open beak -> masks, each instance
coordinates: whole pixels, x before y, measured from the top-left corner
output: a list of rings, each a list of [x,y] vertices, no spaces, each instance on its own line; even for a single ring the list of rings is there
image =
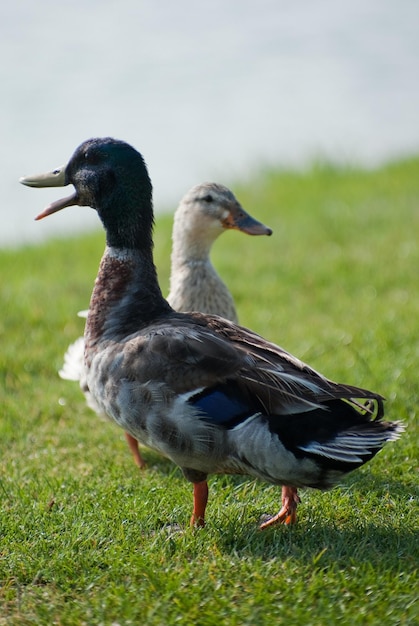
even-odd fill
[[[38,188],[49,187],[59,187],[67,185],[65,173],[66,166],[62,166],[50,172],[22,177],[21,177],[19,182],[27,186]],[[39,220],[66,207],[78,204],[78,197],[76,191],[72,195],[49,204],[34,220]]]
[[[271,236],[273,230],[256,220],[245,211],[244,210],[239,203],[229,206],[228,216],[222,221],[224,227],[234,229],[240,230],[250,235],[264,235]]]

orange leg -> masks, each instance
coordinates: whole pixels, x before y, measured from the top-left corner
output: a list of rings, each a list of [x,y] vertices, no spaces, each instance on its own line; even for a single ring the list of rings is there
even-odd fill
[[[205,526],[205,512],[208,499],[208,485],[207,481],[202,481],[197,483],[193,483],[193,496],[194,502],[193,513],[190,522],[190,526],[198,526],[202,527]]]
[[[134,459],[135,464],[142,470],[146,465],[146,464],[140,453],[139,448],[138,441],[133,437],[129,433],[125,432],[125,437],[129,447]]]
[[[260,525],[260,529],[262,530],[266,528],[279,523],[283,523],[287,525],[294,524],[296,521],[296,513],[297,507],[300,501],[296,487],[286,486],[282,486],[282,508],[276,515]]]

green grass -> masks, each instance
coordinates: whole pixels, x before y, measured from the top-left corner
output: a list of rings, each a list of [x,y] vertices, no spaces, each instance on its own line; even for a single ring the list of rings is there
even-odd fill
[[[417,462],[418,453],[419,185],[419,157],[371,171],[320,165],[304,172],[266,172],[253,181],[233,186],[244,207],[275,230],[271,238],[252,238],[229,232],[216,243],[212,259],[235,296],[241,322],[280,344],[333,379],[370,388],[386,396],[388,417],[405,421],[407,429],[401,440],[387,446],[371,463],[346,478],[342,485],[329,493],[303,491],[297,526],[258,532],[257,521],[261,515],[279,510],[280,489],[241,477],[211,477],[208,525],[204,530],[190,530],[191,488],[177,468],[147,449],[148,470],[140,474],[132,462],[121,431],[88,411],[77,385],[60,380],[56,373],[67,345],[82,333],[83,322],[75,314],[87,305],[104,242],[102,232],[13,251],[0,251],[2,274],[0,289],[0,392],[1,396],[0,445],[0,625],[197,624],[201,626],[279,624],[305,625],[393,625],[417,623],[418,513]],[[155,252],[163,290],[167,293],[169,271],[171,216],[160,216],[156,222]],[[34,215],[42,206],[34,195]]]

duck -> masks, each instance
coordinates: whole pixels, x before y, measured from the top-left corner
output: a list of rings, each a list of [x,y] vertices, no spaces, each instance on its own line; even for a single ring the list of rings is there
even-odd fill
[[[46,174],[22,177],[21,183],[34,187],[74,185],[74,193],[48,205],[35,219],[39,220],[72,205],[87,206],[96,210],[105,231],[106,243],[91,297],[84,335],[86,380],[90,391],[101,410],[132,436],[169,459],[181,469],[184,476],[193,486],[192,526],[204,526],[208,496],[208,476],[214,474],[240,474],[294,489],[305,488],[324,490],[332,488],[347,474],[368,462],[389,442],[398,439],[403,429],[402,422],[384,420],[384,399],[381,394],[353,385],[334,382],[282,348],[250,330],[218,316],[199,312],[176,312],[162,295],[153,258],[153,221],[152,184],[144,158],[134,147],[122,140],[106,137],[88,139],[76,149],[65,167]],[[298,502],[291,497],[283,501],[279,511],[258,526],[264,530],[293,517]]]
[[[234,229],[250,235],[272,235],[272,229],[266,226],[247,213],[229,188],[219,183],[211,182],[203,182],[191,188],[181,199],[175,212],[172,233],[172,243],[170,288],[167,300],[174,310],[181,311],[200,311],[204,313],[216,314],[237,323],[238,316],[232,295],[211,262],[210,253],[215,240],[227,230]],[[101,411],[89,391],[84,373],[84,339],[80,336],[68,347],[64,356],[64,363],[58,373],[62,379],[79,382],[88,406],[100,415]],[[137,440],[128,433],[124,434],[136,465],[142,470],[147,465],[140,452]],[[87,309],[78,313],[79,317],[87,318]]]

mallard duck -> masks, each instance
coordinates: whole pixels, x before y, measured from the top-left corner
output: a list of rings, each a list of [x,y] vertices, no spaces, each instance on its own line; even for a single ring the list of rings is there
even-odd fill
[[[153,259],[152,228],[153,224],[152,185],[142,155],[127,143],[111,138],[89,139],[78,147],[65,168],[45,175],[25,177],[20,181],[31,186],[75,185],[74,193],[49,205],[36,219],[40,219],[73,204],[95,208],[105,228],[107,243],[91,298],[85,332],[85,364],[88,387],[101,410],[135,438],[166,456],[181,468],[186,479],[193,483],[194,503],[191,524],[204,525],[208,495],[207,476],[214,473],[246,474],[275,484],[297,488],[310,487],[322,490],[331,488],[346,474],[367,462],[389,441],[397,439],[402,431],[401,423],[384,421],[383,399],[380,394],[357,387],[331,381],[283,349],[251,331],[219,317],[198,312],[176,313],[161,294]],[[297,506],[295,498],[283,500],[280,511],[259,527],[264,528],[291,518]]]
[[[216,239],[228,229],[235,229],[251,235],[272,235],[272,230],[256,220],[245,211],[231,191],[222,184],[206,182],[195,186],[184,195],[175,211],[172,235],[172,246],[169,303],[177,311],[198,311],[219,315],[235,322],[238,320],[233,297],[212,264],[210,258],[210,251]],[[87,386],[84,373],[84,339],[80,337],[70,345],[65,354],[63,367],[59,371],[60,378],[79,382],[91,409],[100,413],[99,408],[92,397]],[[126,432],[126,439],[137,467],[145,468],[145,462],[139,450],[138,441]],[[80,311],[79,317],[87,317],[87,311]]]

